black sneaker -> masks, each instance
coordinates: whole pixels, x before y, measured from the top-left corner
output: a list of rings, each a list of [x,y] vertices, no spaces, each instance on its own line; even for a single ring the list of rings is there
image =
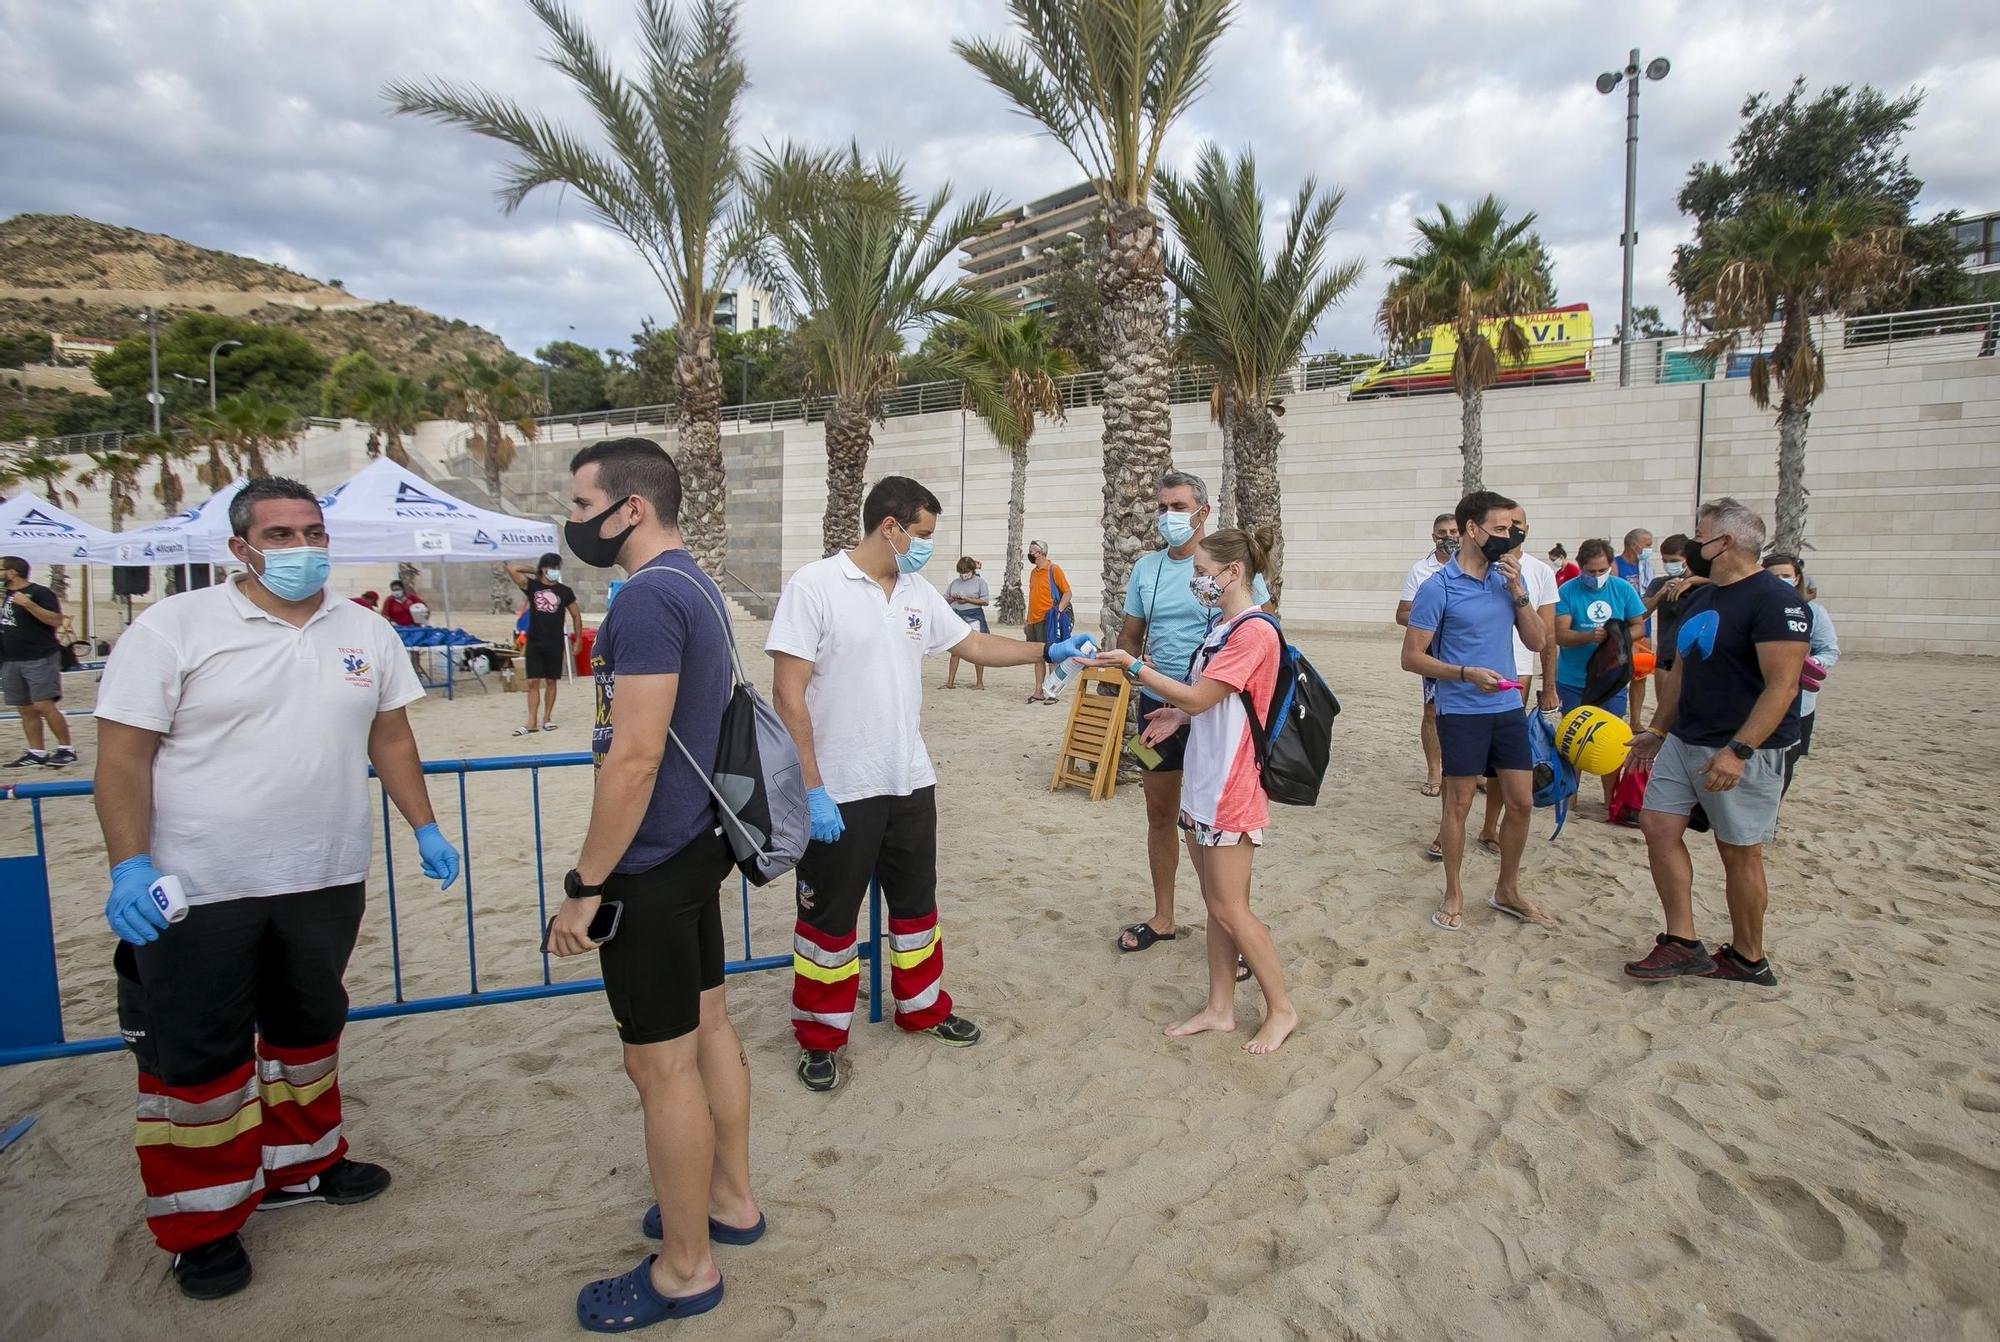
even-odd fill
[[[387,1189],[392,1181],[389,1171],[379,1165],[343,1158],[322,1172],[299,1184],[267,1189],[259,1207],[260,1211],[313,1203],[326,1203],[332,1205],[351,1205],[372,1199]]]
[[[1690,945],[1661,932],[1657,934],[1654,948],[1643,959],[1625,964],[1625,973],[1633,978],[1655,981],[1690,975],[1707,975],[1716,968],[1705,946],[1698,939]]]
[[[238,1234],[232,1233],[222,1238],[173,1256],[171,1266],[172,1273],[182,1293],[196,1300],[218,1299],[238,1292],[248,1285],[252,1276],[251,1263]]]
[[[1752,983],[1766,987],[1776,987],[1778,981],[1767,959],[1752,963],[1737,953],[1731,945],[1724,944],[1713,955],[1713,966],[1704,976],[1726,980]]]
[[[797,1075],[807,1089],[816,1092],[830,1092],[840,1084],[841,1077],[835,1052],[826,1050],[802,1050],[797,1068]]]
[[[953,1013],[935,1026],[919,1032],[934,1036],[947,1045],[953,1047],[966,1047],[978,1043],[982,1036],[980,1028],[971,1022]]]
[[[78,757],[71,747],[60,747],[48,756],[48,766],[53,767],[64,767],[78,763]]]
[[[49,766],[49,758],[44,754],[32,751],[28,751],[3,767],[10,769],[45,767]]]

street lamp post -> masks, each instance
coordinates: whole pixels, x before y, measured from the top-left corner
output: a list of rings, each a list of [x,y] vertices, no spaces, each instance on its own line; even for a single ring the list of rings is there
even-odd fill
[[[1638,127],[1638,105],[1641,70],[1639,48],[1630,50],[1627,66],[1621,72],[1605,72],[1596,79],[1596,87],[1600,94],[1609,95],[1623,82],[1627,87],[1627,113],[1624,218],[1624,229],[1620,239],[1623,250],[1623,279],[1621,304],[1619,378],[1621,388],[1629,386],[1636,234],[1636,182]],[[1644,79],[1654,81],[1664,80],[1671,68],[1667,58],[1657,57],[1643,68]]]
[[[210,406],[212,411],[216,409],[216,356],[221,349],[232,347],[241,347],[244,342],[236,340],[226,340],[215,343],[211,348],[208,359],[209,369],[208,383]]]
[[[160,436],[162,429],[161,419],[163,399],[159,386],[158,347],[157,336],[158,310],[150,307],[144,312],[149,335],[150,390],[147,398],[151,408],[152,432],[155,437]]]

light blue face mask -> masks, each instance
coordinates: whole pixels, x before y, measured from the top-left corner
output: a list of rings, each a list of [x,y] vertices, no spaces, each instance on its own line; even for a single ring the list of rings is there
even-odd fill
[[[909,544],[906,550],[895,555],[898,571],[905,574],[916,574],[932,559],[933,541],[928,538],[920,538],[912,535],[898,522],[899,529],[903,529]]]
[[[261,551],[245,546],[265,561],[264,571],[257,575],[260,582],[275,595],[286,601],[303,601],[320,592],[329,576],[330,556],[328,547],[305,546]]]
[[[1586,587],[1591,590],[1602,590],[1610,576],[1609,572],[1602,574],[1593,574],[1585,573],[1580,576]]]
[[[1157,525],[1158,532],[1169,548],[1177,549],[1187,544],[1194,537],[1196,529],[1192,514],[1170,511],[1158,514]]]

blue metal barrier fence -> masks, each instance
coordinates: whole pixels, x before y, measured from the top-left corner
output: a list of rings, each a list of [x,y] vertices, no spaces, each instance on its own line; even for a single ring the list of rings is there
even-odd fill
[[[44,800],[93,796],[93,785],[85,779],[0,786],[0,800],[26,801],[32,809],[34,853],[0,858],[0,1066],[111,1051],[124,1046],[117,1034],[68,1041],[64,1036],[42,809]],[[534,828],[536,923],[524,931],[538,946],[549,915],[542,838],[541,773],[544,769],[588,766],[590,753],[572,753],[426,761],[425,775],[457,775],[462,892],[466,921],[467,992],[409,999],[404,993],[395,872],[393,810],[385,792],[381,797],[385,889],[393,996],[389,1001],[351,1007],[350,1022],[594,992],[602,988],[601,978],[555,982],[550,973],[550,956],[541,952],[541,983],[481,989],[479,981],[475,915],[475,865],[467,806],[467,777],[473,773],[529,772]],[[871,882],[867,934],[857,952],[868,964],[869,1020],[882,1020],[880,890]],[[743,957],[725,964],[727,975],[790,968],[791,953],[756,957],[751,948],[750,887],[740,876]]]

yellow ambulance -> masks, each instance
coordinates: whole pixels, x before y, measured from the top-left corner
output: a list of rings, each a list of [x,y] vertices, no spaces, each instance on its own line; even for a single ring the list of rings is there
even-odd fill
[[[1538,385],[1591,380],[1589,357],[1593,338],[1592,316],[1588,304],[1576,304],[1514,317],[1530,343],[1525,361],[1518,363],[1502,360],[1497,386]],[[1452,391],[1451,364],[1458,344],[1449,324],[1432,327],[1407,350],[1366,370],[1348,386],[1350,399]],[[1483,333],[1498,349],[1500,320],[1483,325]]]

